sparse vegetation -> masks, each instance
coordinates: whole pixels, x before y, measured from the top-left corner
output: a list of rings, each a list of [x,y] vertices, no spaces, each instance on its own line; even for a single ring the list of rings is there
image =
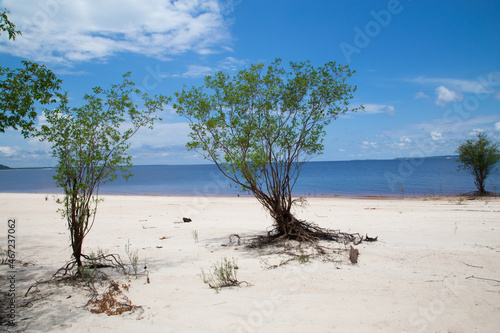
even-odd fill
[[[193,230],[192,232],[192,236],[196,244],[197,242],[198,244],[199,239],[198,238],[198,230]]]
[[[303,250],[304,249],[300,249],[300,254],[297,258],[297,259],[299,262],[300,263],[305,263],[309,261],[310,259],[310,255]]]
[[[212,265],[212,266],[207,274],[202,268],[201,273],[202,281],[210,286],[210,287],[218,292],[225,287],[239,286],[244,283],[247,285],[251,285],[245,281],[238,281],[236,272],[239,268],[234,257],[229,261],[225,256],[221,261],[216,263]]]
[[[138,265],[139,259],[138,250],[132,251],[130,249],[130,241],[128,238],[127,243],[125,246],[125,251],[128,257],[129,261],[130,264],[133,270],[135,276],[137,279],[138,269]]]
[[[404,198],[404,187],[402,182],[398,182],[397,184],[400,192],[403,198]]]

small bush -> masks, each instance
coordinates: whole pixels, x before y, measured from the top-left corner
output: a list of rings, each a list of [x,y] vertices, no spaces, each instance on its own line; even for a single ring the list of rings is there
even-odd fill
[[[131,265],[134,272],[134,274],[136,277],[137,279],[138,269],[138,263],[139,261],[138,250],[136,250],[132,252],[130,249],[130,244],[129,239],[127,243],[125,246],[125,250],[127,255],[129,259],[130,265]]]
[[[237,264],[235,259],[229,260],[227,258],[223,258],[220,262],[215,263],[211,268],[210,274],[206,274],[202,268],[201,272],[201,276],[204,282],[208,284],[212,288],[218,292],[224,287],[239,286],[243,283],[250,284],[244,281],[241,282],[237,280],[236,272],[239,268]]]

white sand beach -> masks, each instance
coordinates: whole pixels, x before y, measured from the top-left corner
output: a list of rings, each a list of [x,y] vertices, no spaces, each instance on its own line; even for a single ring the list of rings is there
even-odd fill
[[[8,218],[16,218],[16,295],[18,328],[29,332],[452,332],[500,332],[500,198],[481,198],[470,200],[456,197],[420,199],[377,199],[309,198],[307,206],[295,209],[297,217],[318,223],[321,227],[378,237],[378,242],[358,244],[359,260],[354,266],[345,252],[333,262],[316,259],[303,263],[295,260],[275,268],[285,257],[233,243],[227,246],[231,233],[246,237],[264,233],[273,222],[256,200],[249,197],[210,197],[106,196],[99,206],[95,225],[84,241],[84,253],[101,251],[118,254],[126,262],[125,245],[130,242],[130,250],[138,250],[140,269],[146,262],[150,281],[143,275],[128,278],[118,273],[110,273],[110,278],[131,287],[122,291],[138,309],[115,316],[91,313],[85,306],[89,296],[84,290],[70,286],[46,284],[24,298],[24,294],[35,281],[49,278],[70,259],[69,234],[65,222],[56,211],[58,207],[52,195],[2,193],[0,197],[0,247],[7,249]],[[238,280],[250,282],[251,286],[224,288],[218,293],[202,281],[200,273],[222,258],[235,258],[238,265]],[[0,265],[2,289],[8,288],[8,265]],[[192,218],[191,223],[179,223],[183,217]],[[35,300],[27,306],[21,306],[27,299]],[[344,244],[332,243],[336,248],[345,248]]]

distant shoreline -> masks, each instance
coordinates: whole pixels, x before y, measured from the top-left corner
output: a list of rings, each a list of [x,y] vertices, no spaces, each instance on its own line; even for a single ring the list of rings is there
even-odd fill
[[[342,160],[336,160],[314,161],[309,161],[304,163],[323,163],[340,162],[344,162],[383,161],[391,161],[423,159],[450,159],[457,158],[459,155],[438,155],[436,156],[410,157],[401,157],[378,159],[364,159]],[[214,165],[214,163],[200,163],[186,164],[182,163],[180,164],[135,164],[132,166],[137,167],[164,166],[176,166],[174,167],[183,166],[201,166]],[[9,167],[5,165],[0,164],[0,171],[3,170],[41,169],[54,169],[55,167],[44,166],[34,167]]]
[[[339,195],[323,195],[301,196],[291,196],[295,199],[301,198],[310,199],[321,199],[372,200],[430,200],[463,199],[473,200],[480,199],[500,198],[500,193],[490,193],[490,195],[482,196],[481,197],[471,192],[467,193],[452,195],[437,195],[433,196],[429,195],[417,196],[404,196],[378,195],[359,195],[355,196]],[[99,197],[137,197],[172,198],[191,198],[195,199],[204,198],[235,199],[241,198],[243,199],[247,198],[254,199],[253,194],[231,195],[203,195],[155,194],[136,194],[116,193],[112,194],[104,193],[100,193]],[[0,194],[9,195],[37,195],[49,197],[54,196],[63,195],[63,193],[35,192],[0,192]]]

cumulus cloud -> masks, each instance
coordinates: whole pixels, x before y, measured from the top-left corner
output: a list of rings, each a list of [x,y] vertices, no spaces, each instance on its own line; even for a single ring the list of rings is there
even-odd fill
[[[422,98],[429,99],[429,96],[427,95],[423,92],[419,92],[415,95],[414,99],[420,99]]]
[[[437,141],[440,142],[444,141],[443,136],[442,138],[442,133],[441,133],[437,131],[432,131],[431,133],[431,137],[433,141]]]
[[[500,132],[500,122],[496,122],[494,125],[495,131]]]
[[[436,104],[444,107],[449,103],[460,101],[464,98],[463,97],[461,93],[454,91],[449,89],[444,86],[439,86],[436,90],[437,97],[436,100]]]
[[[16,150],[11,147],[7,146],[0,146],[0,156],[5,157],[10,157],[16,154]]]
[[[54,0],[50,1],[24,0],[3,0],[3,6],[11,10],[10,18],[22,32],[15,43],[9,42],[3,33],[0,40],[0,52],[37,61],[69,65],[73,63],[97,59],[102,60],[122,52],[129,52],[167,60],[169,56],[190,51],[200,54],[207,54],[229,49],[230,36],[229,29],[230,21],[224,17],[229,8],[221,0],[156,0],[146,1],[124,0],[110,0],[95,2],[83,0]]]
[[[377,114],[386,113],[390,115],[394,115],[395,111],[395,110],[394,106],[390,105],[382,104],[364,104],[366,114]]]

